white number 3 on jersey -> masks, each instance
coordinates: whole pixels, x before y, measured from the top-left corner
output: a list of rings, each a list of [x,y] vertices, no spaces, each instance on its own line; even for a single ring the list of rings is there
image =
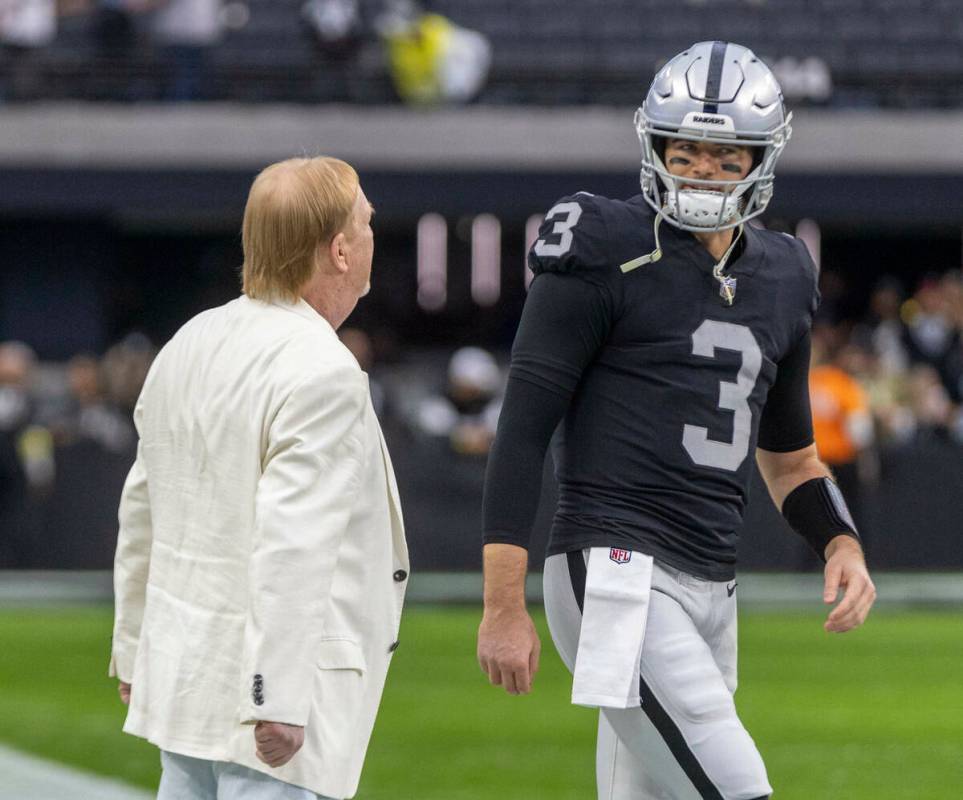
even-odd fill
[[[536,255],[557,257],[565,254],[571,246],[573,239],[572,228],[576,225],[582,214],[582,207],[576,202],[563,202],[552,207],[545,216],[546,222],[556,217],[560,218],[554,223],[550,236],[560,236],[558,243],[549,243],[544,239],[538,239],[535,243],[533,248]]]
[[[694,355],[714,358],[716,348],[741,352],[742,363],[735,382],[719,381],[718,408],[733,411],[733,433],[731,443],[709,439],[706,427],[684,424],[682,445],[696,464],[733,471],[738,469],[748,454],[752,420],[748,399],[754,389],[762,364],[762,353],[752,331],[744,325],[705,319],[692,335],[692,351]]]

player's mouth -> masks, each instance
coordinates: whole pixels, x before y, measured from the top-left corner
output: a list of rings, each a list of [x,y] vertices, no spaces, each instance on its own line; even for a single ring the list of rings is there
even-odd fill
[[[722,194],[723,192],[719,189],[707,186],[698,186],[690,184],[682,184],[679,188],[680,191],[696,191],[717,193]]]

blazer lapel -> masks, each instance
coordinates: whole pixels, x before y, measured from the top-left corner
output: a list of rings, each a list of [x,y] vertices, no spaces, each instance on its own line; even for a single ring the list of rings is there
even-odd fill
[[[374,418],[384,465],[388,494],[389,503],[392,517],[392,528],[395,548],[399,556],[407,563],[408,559],[407,545],[404,533],[404,524],[400,499],[392,463],[380,425],[372,409],[371,413]]]

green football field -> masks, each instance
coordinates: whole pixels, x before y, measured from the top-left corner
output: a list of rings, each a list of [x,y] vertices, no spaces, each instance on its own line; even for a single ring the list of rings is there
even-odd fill
[[[779,800],[957,800],[963,797],[963,616],[959,613],[878,612],[863,629],[843,636],[824,633],[818,615],[744,613],[741,619],[741,686],[736,699],[742,717],[763,752]],[[569,678],[548,641],[543,618],[539,616],[545,652],[533,695],[514,698],[488,686],[474,659],[474,637],[479,615],[478,608],[413,606],[408,609],[358,797],[362,800],[588,800],[594,797],[593,752],[595,713],[568,703]],[[3,691],[0,741],[47,757],[152,788],[158,779],[158,757],[152,746],[120,733],[124,710],[106,673],[111,623],[111,610],[102,607],[60,610],[0,610],[0,685]]]

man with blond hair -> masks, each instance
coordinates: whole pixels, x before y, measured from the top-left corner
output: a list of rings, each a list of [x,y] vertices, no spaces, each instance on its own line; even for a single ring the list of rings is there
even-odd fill
[[[397,635],[408,573],[408,558],[392,466],[370,401],[366,377],[335,332],[369,288],[373,249],[372,210],[353,168],[340,160],[320,157],[282,161],[261,171],[251,187],[243,223],[243,296],[192,318],[159,353],[135,408],[139,450],[123,491],[115,569],[116,612],[110,670],[129,709],[124,731],[150,740],[161,749],[160,800],[348,798],[355,793]]]

